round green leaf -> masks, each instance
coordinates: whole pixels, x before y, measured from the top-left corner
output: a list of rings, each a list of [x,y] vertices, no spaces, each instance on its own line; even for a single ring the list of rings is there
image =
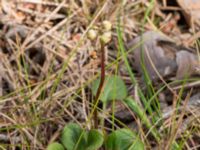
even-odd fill
[[[102,102],[106,102],[112,100],[122,100],[126,98],[127,96],[127,90],[126,86],[124,82],[120,77],[115,75],[110,75],[112,76],[107,76],[104,82],[104,87],[103,85],[102,93],[100,95],[100,99]],[[99,85],[100,81],[100,78],[96,79],[92,84],[92,91],[93,95],[96,95]]]
[[[66,125],[63,130],[62,132],[61,141],[64,146],[67,150],[84,150],[84,148],[86,145],[85,135],[85,131],[78,125],[74,123],[69,123],[71,124]]]
[[[120,129],[118,130],[117,130],[111,133],[108,137],[105,143],[106,150],[144,150],[144,145],[140,139],[131,131],[127,129]]]
[[[56,142],[52,143],[47,147],[47,150],[64,150],[64,148],[60,143]]]
[[[97,130],[95,129],[90,130],[87,134],[87,146],[86,150],[96,150],[100,148],[102,146],[104,139],[103,140],[103,135]]]

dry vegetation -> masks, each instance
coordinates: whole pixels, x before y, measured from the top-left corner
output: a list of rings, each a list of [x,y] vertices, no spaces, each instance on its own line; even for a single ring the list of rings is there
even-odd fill
[[[143,31],[154,30],[159,30],[171,38],[179,45],[189,48],[193,47],[197,56],[199,45],[198,40],[200,36],[199,29],[200,25],[198,16],[190,16],[185,5],[179,5],[173,0],[168,3],[164,0],[124,0],[123,3],[119,0],[43,0],[0,0],[0,43],[0,149],[25,150],[29,149],[34,150],[45,149],[49,143],[59,140],[60,132],[68,122],[74,122],[90,129],[93,121],[91,117],[91,113],[93,108],[92,101],[93,97],[91,93],[90,84],[100,73],[100,44],[98,39],[93,41],[89,40],[87,36],[87,31],[95,26],[101,26],[102,20],[108,20],[113,24],[112,35],[112,40],[106,47],[106,74],[117,74],[125,81],[130,94],[140,103],[140,98],[137,92],[138,85],[132,84],[130,77],[127,71],[120,53],[118,39],[116,30],[120,20],[123,31],[123,40],[125,45]],[[147,149],[168,149],[173,140],[184,142],[183,149],[198,149],[200,142],[199,110],[200,110],[199,78],[198,76],[183,84],[186,89],[182,89],[182,84],[169,84],[167,88],[159,92],[159,101],[161,106],[162,118],[162,125],[157,127],[162,136],[160,143],[157,143],[151,136],[138,117],[120,102],[115,103],[116,117],[125,124],[116,123],[114,128],[120,128],[126,125],[130,128],[140,131],[139,134]],[[109,132],[111,129],[112,113],[110,105],[105,113],[99,110],[99,117],[106,117],[106,122],[104,127],[100,127]],[[146,93],[143,78],[133,69],[135,75],[141,89]],[[164,85],[168,84],[169,80],[164,78],[163,81],[154,84],[156,93]],[[182,103],[174,113],[176,102],[183,98]],[[165,128],[169,130],[165,134]]]

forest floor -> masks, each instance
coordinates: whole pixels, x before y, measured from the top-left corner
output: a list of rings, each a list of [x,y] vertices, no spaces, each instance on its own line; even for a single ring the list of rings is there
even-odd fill
[[[200,145],[200,61],[200,42],[200,2],[187,0],[140,0],[74,0],[0,0],[0,131],[0,149],[7,150],[44,150],[53,142],[62,143],[66,149],[70,149],[62,141],[63,128],[72,122],[89,131],[95,128],[105,136],[117,130],[124,128],[136,133],[145,149],[195,149],[199,149]],[[130,41],[150,31],[150,41],[146,45],[149,49],[171,51],[163,56],[163,60],[151,58],[158,63],[151,67],[151,61],[145,62],[144,73],[141,65],[135,63],[141,57],[128,50]],[[170,67],[163,64],[165,57],[175,63],[175,69],[168,74]],[[99,79],[106,78],[100,92],[104,96],[97,96],[99,85],[94,83]],[[102,37],[106,33],[110,39],[102,45]],[[104,142],[99,149],[112,149]],[[151,37],[154,33],[159,33],[157,40]],[[112,78],[117,76],[116,89]],[[179,55],[180,50],[187,51],[184,55]],[[102,61],[102,52],[106,59]],[[145,60],[150,55],[146,54]],[[105,69],[105,75],[101,72]],[[159,54],[155,51],[154,55]],[[128,102],[127,97],[131,98]]]

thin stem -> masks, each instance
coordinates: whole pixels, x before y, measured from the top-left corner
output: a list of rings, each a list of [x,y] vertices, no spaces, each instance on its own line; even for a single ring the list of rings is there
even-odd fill
[[[102,90],[105,78],[105,51],[104,46],[105,46],[103,42],[101,42],[101,72],[100,83],[98,88],[97,93],[95,97],[94,104],[95,108],[94,109],[94,127],[97,128],[98,128],[98,113],[96,107],[98,106],[98,102],[100,101],[98,101]]]
[[[106,108],[107,102],[103,102],[103,116],[100,121],[101,121],[100,124],[103,132],[105,119],[104,117],[104,113],[106,110]]]

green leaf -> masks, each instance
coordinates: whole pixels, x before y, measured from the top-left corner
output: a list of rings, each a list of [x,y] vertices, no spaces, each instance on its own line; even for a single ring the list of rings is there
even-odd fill
[[[85,150],[84,147],[86,146],[85,131],[78,125],[74,123],[69,123],[71,124],[66,125],[63,130],[62,132],[61,141],[64,146],[67,150]]]
[[[98,130],[93,129],[91,130],[87,133],[87,146],[86,150],[96,150],[102,146],[103,142],[104,141],[103,136]]]
[[[144,150],[144,145],[140,139],[131,131],[127,129],[120,129],[118,130],[117,130],[111,133],[108,137],[105,143],[106,150]]]
[[[127,90],[126,86],[124,82],[120,77],[115,75],[110,75],[112,76],[107,76],[104,82],[104,87],[103,85],[102,93],[100,95],[100,100],[103,102],[105,102],[113,100],[122,100],[126,98],[127,96]],[[99,78],[93,82],[92,85],[92,91],[93,95],[96,95],[99,85],[100,81],[100,78]]]
[[[83,130],[80,126],[74,123],[69,123],[71,124],[66,125],[63,130],[62,132],[61,141],[64,146],[67,150],[96,150],[102,146],[103,142],[104,141],[103,136],[99,131],[94,129],[89,131],[87,131]]]
[[[47,150],[64,150],[64,148],[60,143],[56,142],[52,143],[47,147]]]

